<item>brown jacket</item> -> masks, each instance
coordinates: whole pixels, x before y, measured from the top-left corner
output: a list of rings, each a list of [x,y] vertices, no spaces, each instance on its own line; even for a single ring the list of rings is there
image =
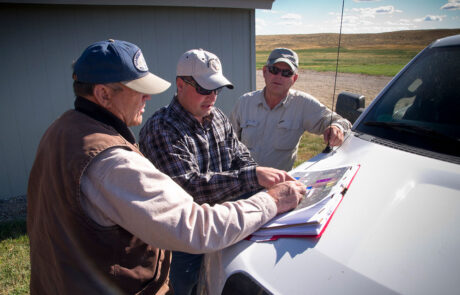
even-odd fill
[[[169,294],[168,281],[169,267],[171,255],[169,251],[154,248],[146,244],[119,226],[103,227],[97,224],[84,213],[80,204],[80,179],[86,168],[99,153],[111,147],[122,146],[139,153],[138,148],[127,141],[113,128],[76,111],[72,110],[65,113],[51,125],[44,135],[37,150],[37,155],[30,175],[28,189],[28,209],[27,224],[30,241],[31,276],[30,288],[31,294]]]

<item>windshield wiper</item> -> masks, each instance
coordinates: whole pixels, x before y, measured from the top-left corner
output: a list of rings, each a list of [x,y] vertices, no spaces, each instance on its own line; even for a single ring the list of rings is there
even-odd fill
[[[430,128],[413,125],[399,122],[388,122],[370,121],[368,122],[364,122],[364,125],[370,126],[374,126],[399,130],[419,134],[432,138],[440,139],[458,144],[460,143],[460,138],[459,138],[442,133]]]

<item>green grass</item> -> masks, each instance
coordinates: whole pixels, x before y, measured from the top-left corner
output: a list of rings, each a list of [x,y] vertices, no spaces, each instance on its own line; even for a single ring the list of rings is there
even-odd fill
[[[29,252],[29,240],[26,233],[26,223],[23,219],[19,221],[4,222],[0,223],[0,295],[10,295],[29,294],[30,269]]]
[[[305,132],[302,136],[299,144],[299,148],[297,158],[294,164],[294,168],[295,167],[316,155],[322,151],[326,146],[323,139],[323,136],[312,134]]]
[[[351,50],[344,48],[340,50],[338,72],[372,75],[394,76],[419,52],[416,50],[382,49],[355,49]],[[317,71],[335,71],[336,67],[337,48],[324,48],[322,49],[306,49],[296,50],[299,57],[299,68]],[[266,62],[268,56],[271,51],[256,51],[256,65],[257,69],[261,69]]]
[[[29,240],[26,233],[26,223],[23,219],[18,221],[6,222],[0,223],[0,295],[14,295],[29,294],[30,271],[29,248]],[[304,133],[300,142],[298,155],[294,167],[314,156],[322,151],[325,146],[322,136]]]

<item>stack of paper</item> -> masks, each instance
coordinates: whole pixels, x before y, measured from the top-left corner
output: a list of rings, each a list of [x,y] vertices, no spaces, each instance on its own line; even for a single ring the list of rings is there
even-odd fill
[[[294,210],[278,216],[267,223],[252,235],[251,239],[255,240],[259,239],[266,239],[267,237],[281,235],[294,235],[319,236],[325,228],[338,206],[359,169],[359,165],[351,165],[349,166],[337,167],[324,170],[310,171],[295,171],[291,175],[306,185],[307,192],[304,198]]]

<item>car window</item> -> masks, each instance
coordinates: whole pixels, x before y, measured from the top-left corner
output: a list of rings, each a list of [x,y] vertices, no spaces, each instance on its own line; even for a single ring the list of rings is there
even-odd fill
[[[451,47],[438,48],[434,47],[424,51],[399,77],[385,92],[360,123],[357,130],[390,140],[440,153],[445,153],[456,156],[460,156],[460,103],[459,99],[460,89],[460,47]]]

